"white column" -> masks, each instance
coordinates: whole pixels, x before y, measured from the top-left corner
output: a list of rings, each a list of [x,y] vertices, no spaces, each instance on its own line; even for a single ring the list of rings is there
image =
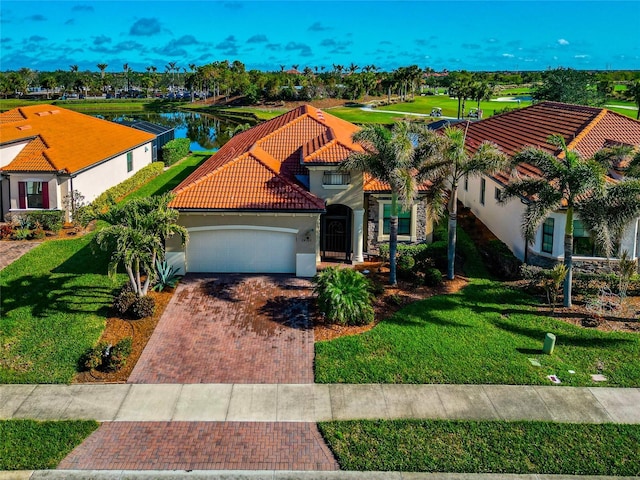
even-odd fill
[[[353,210],[353,256],[352,263],[361,263],[364,261],[363,254],[363,243],[364,233],[363,229],[364,209]]]

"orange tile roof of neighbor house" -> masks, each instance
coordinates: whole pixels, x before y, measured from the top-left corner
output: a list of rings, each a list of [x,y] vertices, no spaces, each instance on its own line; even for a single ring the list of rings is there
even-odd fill
[[[175,208],[199,210],[203,209],[316,211],[325,210],[324,201],[311,193],[295,177],[308,174],[307,165],[335,165],[346,159],[351,152],[363,151],[361,146],[352,142],[351,137],[358,127],[309,105],[303,105],[275,118],[236,135],[185,180],[173,190],[176,196],[170,205]]]
[[[640,147],[640,122],[607,109],[551,102],[544,102],[468,124],[458,124],[460,128],[467,128],[466,146],[473,152],[484,141],[494,142],[507,154],[512,155],[526,146],[537,147],[561,158],[561,150],[547,142],[549,136],[557,134],[564,138],[568,148],[577,152],[584,158],[589,158],[602,148],[615,144],[625,144]],[[526,164],[522,164],[517,167],[521,175],[536,176],[540,173],[536,168]],[[496,180],[507,183],[509,174],[503,172],[495,175]]]
[[[28,140],[28,144],[2,171],[26,171],[31,172],[42,171],[72,174],[137,147],[153,140],[154,135],[138,130],[55,106],[46,104],[16,108],[0,114],[0,144],[17,143]]]

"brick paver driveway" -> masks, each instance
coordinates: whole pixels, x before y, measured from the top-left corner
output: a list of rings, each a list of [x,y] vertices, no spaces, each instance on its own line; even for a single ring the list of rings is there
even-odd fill
[[[0,270],[4,268],[41,243],[42,242],[26,241],[0,241]]]
[[[188,274],[181,282],[129,379],[129,383],[313,383],[313,333],[309,312],[312,287],[308,280],[284,275]]]

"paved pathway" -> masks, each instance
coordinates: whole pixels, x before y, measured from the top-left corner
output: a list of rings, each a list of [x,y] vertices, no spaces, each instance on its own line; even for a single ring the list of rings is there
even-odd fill
[[[182,280],[128,381],[132,383],[313,383],[313,332],[308,313],[312,288],[309,280],[283,275],[201,275],[189,274]]]
[[[237,384],[139,385],[118,384],[114,385],[0,385],[0,419],[16,418],[51,419],[94,419],[105,422],[204,422],[308,422],[355,419],[393,419],[398,418],[508,420],[546,420],[558,422],[589,423],[611,422],[640,424],[640,389],[559,387],[552,386],[444,385],[391,385],[301,384],[291,385]]]
[[[30,250],[41,244],[41,242],[33,241],[11,241],[8,240],[4,241],[0,241],[0,271],[4,268],[15,261]]]

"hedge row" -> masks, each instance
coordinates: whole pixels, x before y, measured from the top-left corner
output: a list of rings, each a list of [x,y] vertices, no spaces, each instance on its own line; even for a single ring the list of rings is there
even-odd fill
[[[38,226],[44,230],[55,232],[59,231],[63,225],[65,212],[61,210],[42,210],[44,211],[23,212],[11,215],[12,220],[18,224],[24,229],[33,229],[38,227]]]
[[[133,176],[109,189],[104,192],[93,201],[89,206],[92,212],[97,214],[105,211],[115,204],[122,198],[136,190],[143,185],[163,172],[164,166],[163,162],[154,162],[149,165],[136,172]]]
[[[178,138],[180,139],[175,139],[168,142],[162,147],[162,159],[165,165],[168,166],[172,165],[189,154],[190,144],[190,140],[187,138]]]

